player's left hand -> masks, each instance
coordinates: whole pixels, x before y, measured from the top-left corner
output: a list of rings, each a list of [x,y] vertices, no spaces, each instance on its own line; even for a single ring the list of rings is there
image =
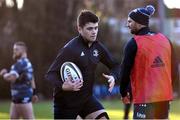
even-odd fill
[[[37,95],[33,95],[32,98],[32,102],[34,103],[38,102],[39,99]]]
[[[115,84],[115,80],[113,76],[111,75],[107,75],[103,73],[102,75],[107,79],[108,79],[109,86],[109,90],[108,88],[109,92],[112,92],[113,88]]]

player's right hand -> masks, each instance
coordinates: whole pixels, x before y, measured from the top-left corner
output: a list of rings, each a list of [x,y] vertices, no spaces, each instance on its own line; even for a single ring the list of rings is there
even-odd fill
[[[32,98],[32,102],[34,103],[38,102],[39,99],[37,95],[33,95]]]
[[[111,75],[107,75],[103,73],[102,75],[108,80],[109,86],[109,90],[108,88],[109,92],[112,92],[113,89],[115,84],[115,80],[113,76]]]
[[[121,98],[123,103],[126,104],[130,104],[131,103],[130,98],[130,94],[128,92],[126,96]]]
[[[69,79],[65,81],[62,86],[62,90],[67,91],[79,91],[80,89],[83,85],[83,80],[77,80],[73,81]]]
[[[2,76],[8,72],[7,69],[2,69],[0,72],[0,76]]]

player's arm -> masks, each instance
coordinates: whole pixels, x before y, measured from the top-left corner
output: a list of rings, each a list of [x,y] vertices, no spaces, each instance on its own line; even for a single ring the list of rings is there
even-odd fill
[[[7,69],[3,68],[0,72],[0,76],[2,76],[3,78],[4,74],[6,74],[8,72]]]
[[[3,78],[7,81],[14,82],[17,78],[17,76],[15,74],[11,73],[7,73],[3,75]]]
[[[36,89],[35,80],[34,76],[33,78],[32,76],[31,85],[33,89]]]
[[[67,86],[69,82],[67,84],[66,82],[64,83],[62,82],[60,74],[60,69],[62,64],[67,61],[72,61],[74,58],[72,52],[73,51],[69,48],[65,47],[66,48],[62,48],[59,52],[56,58],[51,65],[47,72],[45,76],[46,79],[56,87],[60,89],[60,90],[64,90],[64,87],[65,88],[69,87]],[[69,86],[71,86],[70,84]],[[68,89],[65,89],[66,90]]]
[[[175,50],[171,41],[169,40],[171,48],[171,64],[172,68],[171,71],[171,75],[173,86],[175,83],[174,82],[178,77],[178,66],[177,57],[175,53]]]
[[[63,58],[64,55],[62,54],[64,54],[63,49],[58,53],[58,54],[54,61],[53,62],[48,70],[45,75],[46,80],[48,80],[52,85],[61,89],[62,89],[62,81],[60,79],[60,73],[59,72],[61,64],[62,66],[62,61],[64,61]]]
[[[74,61],[72,60],[76,57],[73,57],[73,53],[70,48],[68,49],[69,48],[65,48],[61,49],[61,50],[52,64],[49,69],[45,76],[47,80],[51,82],[53,85],[61,90],[66,91],[79,91],[82,86],[82,80],[81,82],[77,81],[73,82],[70,80],[68,80],[64,82],[62,82],[60,74],[60,70],[61,66],[64,62],[70,61]]]
[[[32,76],[31,85],[33,89],[33,91],[32,102],[37,102],[38,100],[37,91],[35,82],[35,78],[33,77]]]
[[[123,59],[121,64],[120,79],[120,91],[122,98],[129,98],[127,94],[129,92],[128,89],[130,87],[128,87],[130,84],[130,76],[131,70],[133,66],[137,50],[137,46],[135,41],[136,40],[132,39],[126,44],[124,51]]]
[[[109,84],[109,91],[111,92],[115,84],[115,80],[117,80],[119,76],[120,66],[121,65],[117,62],[115,60],[112,56],[110,52],[108,51],[106,47],[104,47],[101,43],[100,45],[101,53],[102,53],[100,57],[101,62],[105,65],[110,69],[110,73],[109,75],[105,74],[102,75],[108,80]]]
[[[16,71],[12,71],[8,72],[6,69],[2,69],[0,72],[0,77],[1,75],[4,79],[5,80],[10,82],[14,82],[19,76]]]

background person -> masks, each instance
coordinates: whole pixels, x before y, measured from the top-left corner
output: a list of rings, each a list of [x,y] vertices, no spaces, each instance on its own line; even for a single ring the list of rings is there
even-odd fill
[[[172,61],[173,63],[172,56],[172,47],[169,40],[161,33],[157,33],[150,31],[149,26],[149,21],[150,17],[154,14],[155,10],[153,6],[150,5],[145,7],[135,9],[130,12],[128,16],[127,22],[127,26],[130,30],[131,34],[134,34],[134,36],[127,44],[124,51],[124,57],[122,62],[120,82],[121,88],[120,90],[121,94],[123,103],[130,103],[129,97],[127,93],[127,89],[130,82],[131,82],[132,93],[134,106],[134,112],[133,119],[168,119],[169,109],[169,102],[173,99],[172,88]]]
[[[22,117],[24,119],[34,119],[34,116],[32,102],[36,102],[38,99],[37,95],[36,94],[36,88],[34,79],[33,74],[33,69],[31,63],[27,57],[27,48],[24,42],[16,42],[13,47],[13,58],[16,62],[11,67],[10,71],[9,71],[6,69],[5,68],[0,71],[0,74],[4,79],[5,80],[11,83],[11,91],[12,101],[10,111],[10,118],[13,119],[18,119]]]

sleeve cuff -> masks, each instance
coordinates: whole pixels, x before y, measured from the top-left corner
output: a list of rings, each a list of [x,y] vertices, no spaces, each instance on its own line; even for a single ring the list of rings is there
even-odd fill
[[[18,79],[19,77],[19,75],[16,71],[12,70],[8,73],[15,75]]]
[[[114,77],[115,81],[117,81],[117,77],[112,73],[109,74],[112,75]]]

